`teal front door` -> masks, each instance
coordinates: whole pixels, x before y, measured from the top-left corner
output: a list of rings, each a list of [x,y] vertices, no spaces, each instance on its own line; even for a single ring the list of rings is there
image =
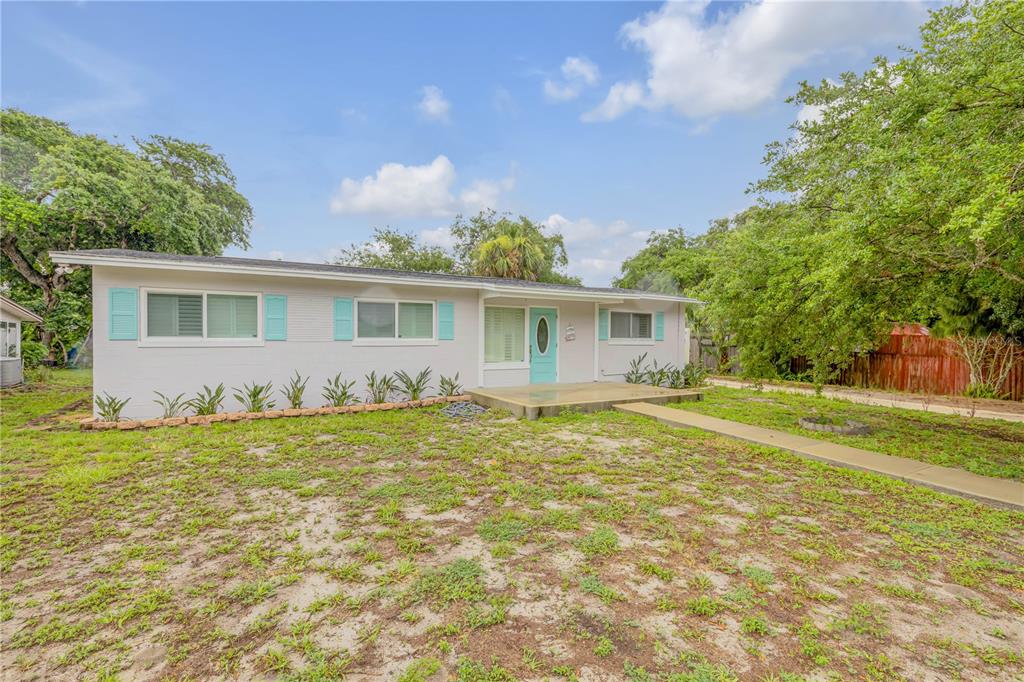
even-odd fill
[[[534,384],[553,383],[557,382],[557,310],[552,308],[530,308],[529,322],[530,336],[530,383]]]

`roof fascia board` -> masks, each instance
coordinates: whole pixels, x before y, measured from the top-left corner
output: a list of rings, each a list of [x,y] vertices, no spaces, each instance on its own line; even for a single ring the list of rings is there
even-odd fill
[[[597,292],[576,292],[555,290],[551,291],[518,287],[485,286],[480,286],[485,292],[483,298],[487,300],[498,298],[532,299],[541,300],[554,300],[612,303],[622,303],[624,299],[616,294]]]
[[[19,317],[21,322],[42,323],[42,318],[38,315],[10,299],[4,298],[0,303],[0,309],[15,317]]]

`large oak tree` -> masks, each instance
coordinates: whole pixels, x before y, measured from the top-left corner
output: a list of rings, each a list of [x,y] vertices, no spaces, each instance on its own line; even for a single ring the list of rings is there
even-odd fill
[[[250,203],[237,191],[235,178],[223,157],[204,145],[161,136],[135,140],[132,148],[91,135],[75,133],[65,124],[10,108],[0,113],[0,251],[3,255],[2,275],[14,298],[43,314],[42,339],[52,356],[59,356],[82,337],[90,324],[88,274],[56,267],[47,256],[50,250],[120,248],[208,255],[218,254],[229,245],[247,246],[253,217]]]

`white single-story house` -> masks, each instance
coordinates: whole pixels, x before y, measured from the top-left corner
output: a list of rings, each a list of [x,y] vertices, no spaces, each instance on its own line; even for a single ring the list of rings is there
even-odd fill
[[[94,393],[131,399],[122,416],[136,418],[159,416],[154,392],[191,397],[205,385],[225,384],[228,396],[223,409],[239,409],[230,389],[254,382],[273,382],[278,406],[284,402],[277,391],[296,371],[309,378],[306,406],[321,406],[320,388],[339,371],[362,395],[365,374],[432,369],[434,388],[440,376],[458,376],[464,388],[536,384],[622,381],[631,360],[643,353],[660,364],[685,365],[689,355],[685,308],[698,302],[693,299],[635,290],[571,286],[514,280],[231,257],[192,256],[124,250],[103,249],[50,253],[55,264],[93,267]]]
[[[23,382],[23,363],[21,355],[21,325],[25,322],[40,324],[43,320],[36,314],[4,296],[0,296],[0,386],[5,387],[16,385]]]

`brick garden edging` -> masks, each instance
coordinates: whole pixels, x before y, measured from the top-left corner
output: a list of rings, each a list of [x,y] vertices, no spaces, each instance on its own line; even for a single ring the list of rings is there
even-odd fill
[[[219,422],[231,422],[290,417],[302,417],[415,408],[453,402],[467,402],[472,399],[469,395],[431,397],[419,400],[393,403],[373,403],[334,407],[270,410],[262,412],[230,412],[207,415],[139,420],[101,421],[94,417],[81,420],[79,424],[81,430],[129,430],[172,426],[203,425]]]

